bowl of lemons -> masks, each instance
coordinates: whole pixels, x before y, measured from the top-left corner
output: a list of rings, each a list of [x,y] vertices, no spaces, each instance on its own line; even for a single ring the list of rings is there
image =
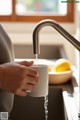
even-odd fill
[[[58,59],[55,63],[54,65],[50,65],[48,68],[49,76],[49,83],[52,84],[62,84],[70,80],[74,71],[75,67],[74,69],[74,65],[73,67],[71,63],[68,59],[60,58],[62,59]]]

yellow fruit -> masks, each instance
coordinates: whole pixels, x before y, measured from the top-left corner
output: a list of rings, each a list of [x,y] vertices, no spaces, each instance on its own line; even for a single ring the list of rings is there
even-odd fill
[[[58,72],[63,72],[71,69],[71,64],[69,60],[65,59],[60,59],[56,61],[55,67],[55,71]]]

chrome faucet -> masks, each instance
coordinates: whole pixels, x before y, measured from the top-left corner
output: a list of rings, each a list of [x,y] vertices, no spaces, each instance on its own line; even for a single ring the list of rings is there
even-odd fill
[[[76,49],[80,51],[80,42],[71,35],[64,29],[55,21],[54,20],[46,19],[47,20],[43,20],[37,24],[33,31],[33,53],[35,54],[39,54],[40,53],[39,40],[39,32],[41,29],[42,28],[45,26],[51,26],[55,29],[63,36],[73,45]]]

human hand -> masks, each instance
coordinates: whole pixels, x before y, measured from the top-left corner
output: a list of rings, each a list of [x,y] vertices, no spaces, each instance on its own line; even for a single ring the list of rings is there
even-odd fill
[[[0,82],[0,88],[15,94],[22,96],[26,96],[27,94],[26,90],[32,90],[36,83],[37,83],[38,79],[38,72],[30,67],[33,65],[33,61],[30,62],[24,61],[21,62],[14,63],[10,62],[12,63],[7,63],[0,65],[1,76],[0,79],[1,77]]]

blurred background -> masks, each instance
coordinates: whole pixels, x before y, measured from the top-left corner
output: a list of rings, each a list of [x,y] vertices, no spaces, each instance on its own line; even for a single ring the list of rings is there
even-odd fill
[[[80,18],[80,1],[78,0],[74,2],[75,1],[71,1],[65,2],[65,0],[5,0],[0,0],[0,24],[2,24],[2,25],[7,32],[13,43],[14,47],[15,54],[15,58],[34,58],[32,51],[32,33],[34,28],[39,21],[45,19],[51,19],[55,20],[66,30],[72,35],[79,40],[80,40],[80,32],[79,27],[80,29],[80,22],[79,24]],[[64,38],[52,28],[50,27],[44,27],[40,32],[40,36],[39,34],[41,46],[41,53],[39,57],[39,58],[56,59],[60,58],[61,57],[67,57],[72,63],[74,65],[78,67],[79,59],[79,52]],[[62,53],[62,56],[59,55],[59,53]],[[55,52],[56,51],[58,52]]]

